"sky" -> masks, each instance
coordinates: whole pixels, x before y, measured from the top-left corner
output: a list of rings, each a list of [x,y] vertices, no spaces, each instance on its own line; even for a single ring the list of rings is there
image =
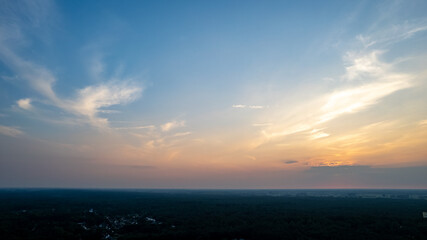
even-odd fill
[[[427,188],[427,24],[427,2],[422,0],[396,1],[132,1],[96,1],[0,0],[0,188],[48,187],[52,188],[287,188]]]

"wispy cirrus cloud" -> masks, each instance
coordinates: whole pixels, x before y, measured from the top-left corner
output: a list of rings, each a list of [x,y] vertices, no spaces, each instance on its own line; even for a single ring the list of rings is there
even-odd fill
[[[61,101],[56,95],[53,89],[53,86],[56,80],[52,73],[46,68],[23,59],[10,49],[13,47],[7,47],[7,43],[1,42],[0,47],[0,60],[12,70],[21,79],[27,81],[30,86],[38,93],[45,97],[49,100],[54,104],[59,104]]]
[[[190,132],[180,132],[173,135],[175,137],[180,137],[187,136],[193,134]]]
[[[7,126],[0,125],[0,134],[7,135],[5,136],[17,137],[21,135],[24,135],[24,132],[19,129],[15,127]]]
[[[122,130],[131,130],[146,129],[154,129],[157,127],[153,125],[144,125],[146,126],[141,126],[125,127],[117,127],[113,129]]]
[[[259,105],[248,105],[236,104],[231,106],[233,107],[231,108],[244,109],[262,109],[266,107]]]
[[[384,98],[400,90],[413,87],[415,83],[413,80],[417,77],[411,73],[405,73],[397,71],[395,65],[391,63],[384,62],[379,58],[387,51],[381,50],[368,50],[364,49],[359,52],[352,51],[347,52],[344,56],[344,64],[345,72],[342,77],[343,81],[341,85],[350,85],[331,92],[313,101],[314,104],[306,104],[309,108],[304,111],[305,113],[298,112],[299,116],[288,116],[288,119],[293,119],[293,121],[276,122],[275,124],[265,127],[262,131],[264,135],[267,139],[285,136],[297,133],[306,133],[309,139],[313,140],[330,136],[330,133],[320,132],[312,132],[312,130],[337,118],[347,114],[354,114],[366,109],[377,104]],[[413,30],[406,29],[407,33],[402,35],[401,40],[411,36],[417,32],[427,30],[427,28],[419,27]]]
[[[419,33],[423,32],[427,30],[427,23],[426,19],[421,21],[407,21],[403,23],[394,25],[388,28],[375,29],[374,31],[367,34],[361,34],[356,37],[362,43],[365,48],[374,48],[380,46],[382,47],[391,45],[398,42],[403,41],[410,38]]]
[[[377,103],[381,99],[399,90],[400,90],[414,86],[410,81],[414,76],[402,74],[386,74],[381,77],[388,80],[384,81],[380,81],[370,84],[368,84],[335,92],[326,97],[326,103],[321,107],[318,118],[315,124],[318,124],[326,122],[336,118],[344,114],[356,113],[368,107]]]
[[[324,138],[330,136],[330,134],[329,133],[321,132],[316,132],[318,133],[311,134],[310,139],[315,140],[315,139]]]
[[[78,91],[77,96],[75,100],[67,101],[61,104],[62,107],[79,115],[85,116],[94,126],[102,127],[106,127],[108,123],[108,119],[99,117],[99,113],[105,108],[115,105],[128,103],[133,101],[140,96],[143,88],[132,86],[128,86],[127,84],[119,83],[107,83],[94,86],[89,86]]]
[[[52,1],[23,1],[18,4],[10,4],[6,1],[1,3],[2,9],[1,11],[2,17],[9,20],[0,22],[0,61],[10,68],[17,77],[17,80],[21,80],[26,81],[31,88],[43,98],[39,103],[50,105],[56,107],[69,113],[79,120],[91,124],[92,126],[104,128],[108,126],[108,119],[104,117],[100,117],[99,114],[111,113],[114,111],[106,108],[116,105],[125,104],[133,101],[141,95],[143,88],[133,83],[132,79],[114,79],[105,81],[76,90],[76,95],[71,98],[65,98],[58,95],[54,88],[57,79],[53,73],[46,67],[36,63],[21,54],[26,49],[29,47],[27,43],[27,35],[34,32],[28,31],[40,28],[44,26],[49,26],[51,17],[56,15]],[[93,61],[91,69],[94,75],[98,76],[103,72],[104,66],[98,57]],[[32,108],[30,97],[16,101],[19,107],[28,110]]]
[[[185,126],[185,121],[170,121],[172,122],[168,122],[160,126],[162,131],[165,132],[171,131],[173,129]]]
[[[46,98],[49,104],[55,106],[73,114],[79,116],[92,125],[98,127],[106,127],[108,124],[108,119],[99,117],[99,113],[106,113],[108,107],[115,105],[124,104],[134,101],[141,95],[144,88],[128,83],[132,81],[112,81],[86,87],[78,90],[74,99],[65,99],[58,97],[53,88],[56,79],[50,71],[45,68],[21,59],[19,56],[9,51],[0,48],[0,52],[3,62],[7,62],[10,67],[23,79],[29,82],[34,90]],[[20,107],[27,110],[31,108],[31,99],[22,99],[17,102]]]

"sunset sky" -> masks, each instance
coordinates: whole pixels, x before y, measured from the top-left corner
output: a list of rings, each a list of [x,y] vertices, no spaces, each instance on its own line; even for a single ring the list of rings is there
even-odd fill
[[[0,0],[0,187],[133,188],[427,188],[427,1],[135,1],[16,1]]]

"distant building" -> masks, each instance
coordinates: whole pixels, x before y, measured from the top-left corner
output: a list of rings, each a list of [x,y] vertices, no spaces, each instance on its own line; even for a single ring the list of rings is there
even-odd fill
[[[422,215],[423,213],[423,218],[427,218],[427,212],[423,212]]]

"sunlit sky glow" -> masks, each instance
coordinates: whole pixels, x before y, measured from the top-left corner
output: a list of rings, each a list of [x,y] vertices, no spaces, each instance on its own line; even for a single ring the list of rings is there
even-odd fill
[[[0,0],[0,187],[169,188],[427,188],[427,1],[420,1],[94,1],[16,1]]]

